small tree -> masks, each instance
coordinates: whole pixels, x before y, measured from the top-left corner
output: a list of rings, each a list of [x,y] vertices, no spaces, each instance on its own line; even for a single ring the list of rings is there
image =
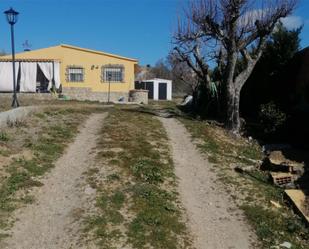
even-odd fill
[[[264,52],[242,90],[241,95],[241,107],[242,114],[252,118],[256,118],[261,104],[264,104],[273,101],[282,108],[286,105],[289,106],[290,102],[286,100],[290,90],[282,83],[285,81],[285,74],[287,68],[290,61],[293,57],[300,49],[300,35],[302,27],[290,30],[285,27],[280,21],[267,41]]]
[[[180,58],[179,59],[179,55],[174,52],[176,51],[172,51],[168,56],[168,60],[171,68],[171,73],[173,81],[173,85],[175,85],[175,90],[181,91],[187,93],[187,94],[196,95],[198,90],[199,84],[199,82],[194,72],[191,67],[189,67],[187,63]]]
[[[274,29],[278,21],[282,18],[292,13],[297,1],[295,0],[213,0],[197,0],[191,2],[184,21],[178,26],[178,30],[173,38],[178,46],[175,50],[185,55],[184,59],[191,58],[197,59],[196,64],[191,67],[198,67],[197,73],[204,72],[203,80],[207,83],[209,82],[208,61],[220,55],[219,62],[222,69],[222,82],[225,87],[227,101],[226,108],[226,127],[238,135],[240,128],[240,117],[239,112],[240,94],[241,90],[261,56],[265,46],[267,39]],[[236,66],[239,60],[244,60],[244,66],[242,70],[238,71]],[[178,49],[185,47],[185,50]]]
[[[156,62],[155,66],[150,68],[150,71],[154,78],[171,79],[171,73],[170,68],[168,64],[168,62],[163,59],[161,59]]]

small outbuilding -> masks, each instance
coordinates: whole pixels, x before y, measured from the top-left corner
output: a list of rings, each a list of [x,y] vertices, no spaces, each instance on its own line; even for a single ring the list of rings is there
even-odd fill
[[[165,79],[155,78],[154,79],[144,80],[140,82],[135,82],[135,89],[141,89],[148,90],[148,99],[159,100],[172,100],[172,82],[173,81]]]

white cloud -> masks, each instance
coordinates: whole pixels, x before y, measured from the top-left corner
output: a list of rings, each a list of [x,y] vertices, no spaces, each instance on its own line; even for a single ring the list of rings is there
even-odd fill
[[[281,19],[281,20],[284,26],[288,29],[294,29],[298,28],[304,24],[304,20],[299,16],[290,16],[286,17]]]

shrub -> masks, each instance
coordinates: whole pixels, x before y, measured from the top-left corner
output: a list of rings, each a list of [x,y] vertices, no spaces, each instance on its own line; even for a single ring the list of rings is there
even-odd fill
[[[2,132],[0,132],[0,141],[1,141],[5,142],[9,140],[9,138],[7,134],[8,133]]]
[[[276,132],[286,121],[287,117],[286,114],[279,109],[274,102],[269,102],[269,103],[261,105],[259,116],[261,124],[262,124],[264,132],[268,134]]]

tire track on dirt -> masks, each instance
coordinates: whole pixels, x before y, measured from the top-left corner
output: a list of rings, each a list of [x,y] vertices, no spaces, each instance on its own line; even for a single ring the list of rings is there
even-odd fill
[[[194,246],[198,249],[212,248],[221,249],[245,249],[252,248],[252,244],[255,240],[255,235],[243,219],[243,215],[216,181],[216,175],[210,169],[209,163],[201,154],[191,140],[191,136],[180,122],[174,119],[168,119],[160,118],[166,130],[171,143],[173,159],[175,167],[175,171],[179,184],[179,191],[182,202],[186,210],[189,222],[189,227],[194,238]]]
[[[13,249],[54,249],[85,248],[79,244],[80,234],[79,234],[81,226],[79,217],[82,213],[90,204],[89,200],[95,198],[95,192],[89,194],[83,174],[94,162],[95,153],[91,153],[96,146],[97,135],[107,114],[92,114],[80,129],[80,131],[73,142],[69,145],[64,154],[56,161],[55,166],[49,174],[42,180],[43,186],[39,188],[33,189],[32,193],[36,200],[35,204],[29,205],[17,211],[15,214],[16,221],[11,231],[12,236],[6,239],[2,248]],[[92,247],[86,246],[87,249]]]

